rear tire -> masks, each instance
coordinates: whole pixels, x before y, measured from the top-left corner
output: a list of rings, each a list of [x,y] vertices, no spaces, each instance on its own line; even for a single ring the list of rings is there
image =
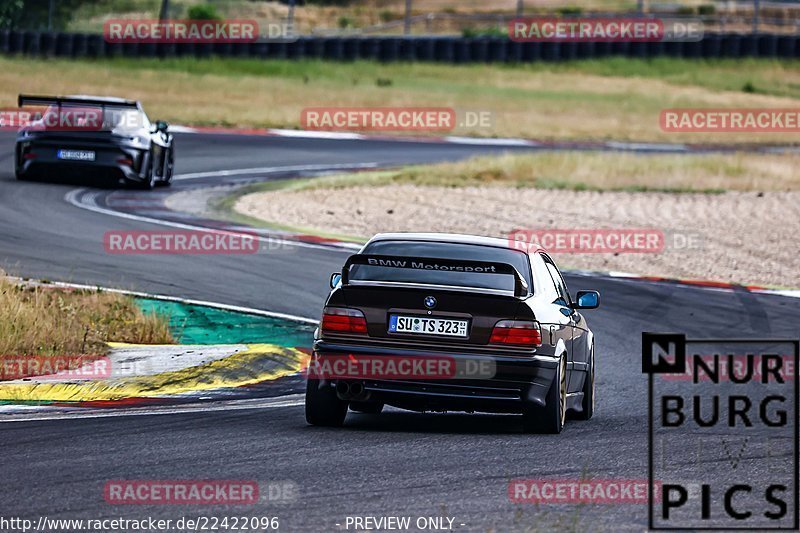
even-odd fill
[[[165,160],[164,168],[162,172],[162,180],[157,181],[156,186],[166,187],[170,186],[174,171],[174,145],[169,151]]]
[[[156,183],[153,156],[152,150],[148,155],[148,164],[144,179],[140,184],[140,187],[145,190],[152,190],[155,186]]]
[[[305,414],[307,423],[318,426],[339,427],[343,425],[347,412],[348,404],[338,398],[335,391],[332,387],[328,386],[321,388],[319,380],[313,379],[308,379],[305,401]]]
[[[592,346],[590,358],[590,365],[583,387],[582,411],[580,412],[574,413],[574,419],[579,420],[588,420],[592,418],[595,408],[595,391],[596,387],[595,382],[595,369],[594,346]]]
[[[372,414],[376,415],[381,413],[383,409],[384,405],[383,403],[373,402],[351,402],[349,406],[350,410],[360,413],[365,414]]]
[[[15,145],[15,150],[14,169],[14,173],[16,180],[21,181],[26,180],[20,172],[21,165],[22,161],[21,150],[19,145]]]
[[[546,397],[544,406],[531,402],[525,405],[523,409],[523,429],[525,433],[546,434],[558,434],[562,431],[566,415],[566,365],[565,354],[560,359],[557,371]]]

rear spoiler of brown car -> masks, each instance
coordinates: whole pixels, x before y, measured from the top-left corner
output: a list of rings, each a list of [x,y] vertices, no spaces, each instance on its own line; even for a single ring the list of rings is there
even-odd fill
[[[420,257],[355,254],[348,258],[343,268],[341,281],[343,286],[348,285],[350,269],[353,265],[362,265],[379,267],[413,269],[417,270],[480,273],[491,274],[510,275],[514,277],[514,297],[523,297],[528,295],[529,288],[528,284],[518,270],[512,265],[507,263],[469,260]]]

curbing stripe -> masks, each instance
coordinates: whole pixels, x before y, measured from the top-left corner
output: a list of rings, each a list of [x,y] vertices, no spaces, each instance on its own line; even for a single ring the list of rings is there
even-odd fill
[[[100,380],[90,380],[68,383],[50,383],[46,382],[0,385],[0,401],[90,402],[123,401],[127,399],[156,398],[216,389],[242,387],[280,378],[300,372],[307,364],[309,356],[300,350],[265,344],[250,344],[246,350],[206,364],[154,375],[108,381]]]
[[[800,289],[788,289],[755,285],[743,285],[734,283],[682,278],[672,278],[656,276],[644,276],[625,272],[609,271],[565,270],[566,274],[576,275],[589,277],[596,276],[605,276],[620,279],[625,279],[633,281],[642,281],[658,283],[667,283],[709,289],[713,289],[731,291],[745,291],[758,294],[768,294],[789,297],[800,298]]]

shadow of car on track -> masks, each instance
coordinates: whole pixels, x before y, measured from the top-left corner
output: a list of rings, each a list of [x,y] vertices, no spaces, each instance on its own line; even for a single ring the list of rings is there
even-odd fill
[[[27,177],[23,180],[18,180],[11,174],[1,174],[0,181],[5,182],[23,183],[32,183],[75,186],[83,186],[109,190],[120,189],[136,189],[135,184],[121,184],[114,180],[107,177],[63,174],[58,176],[50,176],[44,177],[40,176],[32,177]]]
[[[332,431],[343,431],[362,430],[384,432],[400,432],[442,434],[498,435],[507,434],[516,434],[523,435],[522,419],[521,415],[509,414],[479,413],[475,414],[461,413],[421,413],[410,411],[391,410],[378,415],[349,412],[343,426]],[[578,423],[574,429],[578,429],[586,425]],[[309,429],[324,429],[308,426]],[[535,437],[548,437],[544,435]]]

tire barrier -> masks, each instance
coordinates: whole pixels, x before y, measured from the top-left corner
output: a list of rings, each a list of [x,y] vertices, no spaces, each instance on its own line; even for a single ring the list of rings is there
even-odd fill
[[[485,37],[467,38],[442,36],[418,37],[300,37],[292,41],[276,41],[252,43],[216,43],[212,44],[170,43],[107,43],[100,34],[59,33],[3,30],[0,34],[0,54],[51,57],[97,58],[108,57],[151,58],[189,57],[206,58],[212,56],[267,59],[322,59],[335,61],[376,60],[384,62],[415,61],[453,63],[524,63],[542,61],[552,62],[601,58],[611,56],[625,56],[644,59],[659,56],[692,58],[739,58],[743,57],[792,58],[800,57],[800,35],[709,33],[699,42],[516,42],[500,37]]]
[[[72,57],[88,57],[88,53],[89,49],[88,44],[88,36],[85,34],[75,34],[73,44]]]

